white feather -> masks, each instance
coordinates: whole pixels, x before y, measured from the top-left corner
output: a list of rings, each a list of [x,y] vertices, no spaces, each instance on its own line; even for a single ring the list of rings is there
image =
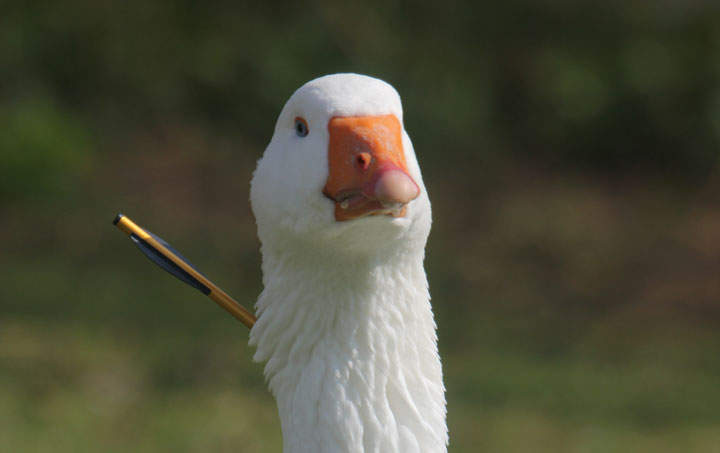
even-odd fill
[[[431,223],[430,205],[409,136],[403,131],[403,145],[410,175],[420,187],[421,195],[410,203],[405,217],[370,216],[346,222],[335,222],[332,202],[321,194],[328,175],[328,122],[331,117],[393,114],[402,122],[402,108],[398,94],[390,85],[377,79],[353,74],[337,74],[313,80],[296,91],[282,110],[271,141],[257,167],[251,186],[251,201],[262,245],[264,289],[256,305],[258,320],[251,332],[251,344],[256,346],[255,360],[266,361],[265,373],[278,404],[286,453],[307,452],[444,452],[448,441],[444,389],[435,328],[423,265],[424,249]],[[306,138],[295,135],[294,120],[299,115],[306,119],[310,130]]]

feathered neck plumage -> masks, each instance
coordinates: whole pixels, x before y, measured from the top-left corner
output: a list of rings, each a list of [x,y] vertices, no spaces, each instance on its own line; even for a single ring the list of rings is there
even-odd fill
[[[267,362],[265,373],[278,404],[281,420],[285,452],[358,452],[367,451],[444,452],[447,441],[444,392],[440,362],[437,352],[435,328],[423,265],[423,250],[387,249],[377,253],[339,254],[329,250],[298,246],[269,249],[263,245],[263,267],[265,288],[257,303],[258,321],[251,333],[251,343],[257,347],[255,360]]]

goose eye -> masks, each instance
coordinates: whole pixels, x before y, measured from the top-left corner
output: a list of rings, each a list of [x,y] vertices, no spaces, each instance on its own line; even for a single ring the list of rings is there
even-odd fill
[[[301,117],[296,117],[295,120],[295,130],[297,135],[301,137],[304,137],[308,135],[309,131],[309,129],[307,123],[305,119]]]

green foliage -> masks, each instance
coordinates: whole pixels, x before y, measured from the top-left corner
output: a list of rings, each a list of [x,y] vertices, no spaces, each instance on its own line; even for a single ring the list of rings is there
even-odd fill
[[[90,120],[100,138],[123,136],[158,122],[203,123],[210,133],[240,135],[263,147],[279,106],[303,81],[330,72],[355,71],[383,77],[396,85],[405,100],[408,127],[425,147],[425,159],[435,163],[447,155],[473,159],[490,172],[512,157],[602,172],[642,172],[686,183],[704,177],[717,159],[720,142],[716,133],[717,49],[720,44],[717,29],[718,8],[712,3],[693,5],[631,1],[611,6],[601,1],[582,2],[439,3],[427,1],[337,5],[328,1],[272,4],[159,2],[144,4],[70,0],[63,2],[14,3],[0,19],[0,81],[7,91],[0,96],[25,99],[39,89],[51,93],[77,116]]]
[[[56,199],[61,194],[73,191],[72,187],[77,179],[85,175],[90,168],[93,157],[90,134],[78,119],[46,102],[36,100],[19,102],[0,111],[0,124],[3,124],[3,132],[0,136],[0,199],[11,200],[22,199],[29,196],[40,197],[50,200]]]
[[[248,182],[284,101],[303,82],[326,73],[353,71],[381,77],[394,85],[403,97],[406,127],[413,139],[433,205],[434,223],[426,258],[448,393],[451,452],[708,452],[720,444],[720,361],[718,155],[720,148],[720,10],[714,2],[586,1],[432,2],[242,2],[41,0],[4,2],[0,16],[0,334],[0,451],[280,451],[277,412],[247,342],[247,331],[210,302],[152,266],[109,224],[119,210],[168,239],[218,284],[249,308],[261,289],[259,246],[248,202]]]

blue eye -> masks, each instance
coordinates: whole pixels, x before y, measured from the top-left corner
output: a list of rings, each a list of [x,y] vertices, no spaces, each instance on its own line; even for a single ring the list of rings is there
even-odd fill
[[[301,137],[304,137],[308,135],[309,131],[309,129],[307,123],[305,119],[301,117],[296,117],[295,120],[295,130],[297,135]]]

